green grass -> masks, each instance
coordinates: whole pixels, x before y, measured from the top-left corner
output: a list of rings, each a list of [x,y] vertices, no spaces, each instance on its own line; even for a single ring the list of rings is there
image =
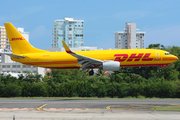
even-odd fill
[[[150,109],[152,110],[165,111],[180,111],[180,106],[160,106],[162,107],[156,107]]]

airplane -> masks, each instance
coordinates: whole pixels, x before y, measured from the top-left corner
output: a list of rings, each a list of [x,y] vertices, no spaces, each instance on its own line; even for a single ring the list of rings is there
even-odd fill
[[[10,56],[13,61],[19,62],[23,64],[53,69],[92,69],[89,71],[89,75],[93,75],[94,73],[94,68],[98,68],[103,70],[104,71],[112,71],[119,70],[121,66],[122,67],[130,67],[151,66],[160,66],[162,67],[167,66],[172,63],[178,60],[178,57],[175,56],[166,51],[157,49],[131,49],[109,50],[104,50],[82,51],[78,51],[74,52],[70,50],[64,41],[62,41],[63,45],[65,49],[65,52],[52,52],[35,48],[21,35],[11,23],[4,23],[5,27],[8,37],[12,50],[12,53],[5,53]]]

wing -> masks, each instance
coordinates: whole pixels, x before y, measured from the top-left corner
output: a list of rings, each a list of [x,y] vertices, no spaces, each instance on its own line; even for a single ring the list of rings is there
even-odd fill
[[[103,61],[96,59],[95,59],[88,57],[77,54],[71,51],[65,43],[66,42],[62,41],[64,47],[67,53],[77,58],[77,60],[78,64],[76,65],[82,64],[80,65],[82,65],[81,68],[83,69],[90,66],[93,67],[95,66],[93,65],[98,65],[99,66],[103,64]]]

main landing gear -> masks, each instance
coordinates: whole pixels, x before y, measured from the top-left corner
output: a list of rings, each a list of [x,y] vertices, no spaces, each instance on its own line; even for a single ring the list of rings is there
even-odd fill
[[[92,68],[89,72],[89,76],[95,75],[94,74],[94,70]]]

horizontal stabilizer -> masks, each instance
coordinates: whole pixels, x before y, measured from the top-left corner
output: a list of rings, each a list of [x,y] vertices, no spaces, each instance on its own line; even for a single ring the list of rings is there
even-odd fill
[[[12,53],[0,53],[0,54],[4,54],[12,57],[21,58],[25,58],[25,56],[17,55],[16,55]]]

